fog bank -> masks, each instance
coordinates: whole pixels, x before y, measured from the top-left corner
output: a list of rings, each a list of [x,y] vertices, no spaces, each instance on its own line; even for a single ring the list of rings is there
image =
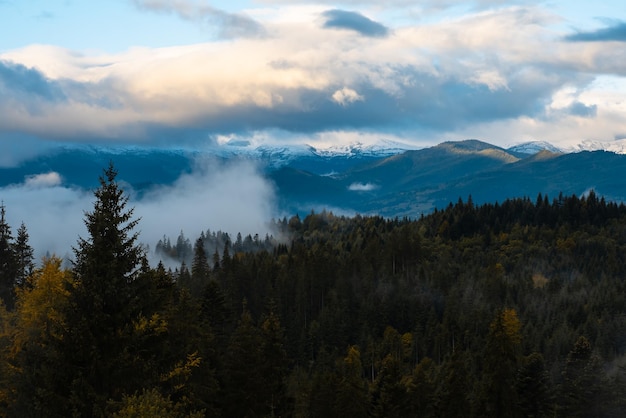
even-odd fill
[[[140,218],[138,228],[140,242],[149,245],[152,252],[157,241],[165,235],[175,240],[182,230],[189,239],[195,239],[204,229],[220,230],[233,234],[265,234],[268,230],[268,223],[275,214],[275,196],[273,187],[260,173],[255,165],[249,161],[235,160],[223,162],[212,159],[203,159],[196,162],[195,168],[191,174],[184,174],[171,185],[160,185],[144,193],[140,198],[126,185],[122,184],[130,197],[128,208],[134,208],[134,218]],[[37,261],[47,253],[70,257],[79,237],[86,237],[84,213],[93,210],[93,192],[65,187],[57,173],[51,172],[25,179],[22,184],[0,188],[0,197],[6,208],[6,217],[14,236],[20,224],[24,222],[27,228]]]

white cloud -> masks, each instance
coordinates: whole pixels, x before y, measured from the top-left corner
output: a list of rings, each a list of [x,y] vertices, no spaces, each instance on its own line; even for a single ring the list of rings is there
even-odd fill
[[[353,183],[347,188],[351,191],[370,191],[378,189],[378,186],[374,184],[370,183]]]
[[[598,121],[605,117],[613,121],[607,126],[594,125],[604,140],[623,133],[626,117],[603,91],[588,83],[602,74],[626,75],[626,50],[603,43],[574,44],[563,41],[564,33],[555,30],[560,18],[539,7],[505,7],[391,28],[391,35],[384,38],[367,38],[350,31],[331,31],[322,29],[318,15],[326,8],[321,4],[252,9],[249,14],[266,28],[269,37],[163,48],[132,48],[121,54],[78,53],[51,46],[35,45],[0,55],[0,60],[16,62],[37,70],[63,94],[64,100],[50,100],[25,93],[0,96],[0,142],[7,131],[46,138],[150,141],[158,130],[167,130],[168,141],[178,141],[188,129],[199,137],[281,131],[292,132],[295,137],[348,130],[390,133],[419,141],[466,131],[471,138],[483,133],[485,139],[499,136],[501,125],[521,130],[520,135],[533,136],[546,117],[542,110],[546,103],[558,101],[554,94],[569,86],[583,91],[580,102],[590,107],[597,106]],[[138,2],[191,19],[205,2],[167,2],[162,0]],[[558,140],[572,132],[563,122],[563,131],[546,132],[545,140]],[[474,4],[504,6],[503,2],[482,2]],[[429,137],[417,137],[416,133],[426,132]],[[352,105],[360,101],[357,113]],[[582,139],[576,134],[569,141]]]
[[[76,245],[78,236],[85,236],[86,230],[83,221],[83,211],[91,209],[92,195],[86,192],[61,186],[38,188],[22,185],[0,188],[0,196],[5,203],[7,220],[14,232],[23,221],[28,230],[31,245],[35,250],[35,255],[38,260],[48,252],[63,257],[72,255],[72,247]]]
[[[26,187],[35,188],[53,187],[61,185],[62,179],[59,173],[55,172],[49,172],[40,174],[28,176],[25,180],[24,184]]]
[[[196,168],[192,174],[181,176],[172,186],[161,186],[151,191],[141,200],[135,203],[137,216],[141,216],[141,240],[153,245],[165,234],[174,238],[184,229],[186,236],[194,236],[207,229],[224,231],[233,234],[240,232],[244,235],[257,233],[262,234],[268,231],[267,223],[275,216],[274,191],[272,185],[263,178],[253,163],[240,160],[224,163],[211,159],[197,161]]]
[[[355,90],[345,87],[334,92],[332,96],[332,100],[338,104],[342,106],[346,106],[355,102],[364,100],[364,97],[356,92]]]

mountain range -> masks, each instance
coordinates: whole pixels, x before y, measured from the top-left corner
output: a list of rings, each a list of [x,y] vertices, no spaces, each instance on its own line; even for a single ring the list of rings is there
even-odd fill
[[[402,144],[387,142],[371,146],[356,144],[345,147],[321,149],[309,146],[289,147],[254,147],[247,143],[235,143],[206,151],[119,149],[88,147],[60,148],[53,152],[23,162],[17,166],[0,168],[0,187],[21,184],[36,175],[53,172],[59,174],[64,186],[87,189],[97,187],[97,178],[109,161],[113,161],[120,172],[120,178],[139,194],[155,186],[172,184],[183,174],[192,173],[199,158],[208,158],[217,163],[234,159],[252,160],[261,167],[262,174],[275,185],[279,212],[293,214],[328,209],[342,213],[378,214],[389,217],[402,216],[416,217],[470,196],[475,203],[500,202],[508,198],[521,197],[535,198],[539,193],[555,199],[560,193],[580,195],[592,189],[608,200],[626,202],[626,155],[622,155],[618,146],[611,151],[593,150],[598,144],[590,144],[590,151],[567,152],[542,141],[522,144],[506,149],[477,140],[454,141],[422,149],[408,149]]]

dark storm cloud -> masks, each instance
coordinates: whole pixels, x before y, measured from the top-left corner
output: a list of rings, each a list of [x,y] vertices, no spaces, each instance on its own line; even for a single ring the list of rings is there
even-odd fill
[[[174,1],[162,0],[133,0],[133,3],[140,9],[154,12],[175,14],[182,19],[198,23],[206,23],[210,24],[212,30],[215,30],[218,37],[224,39],[247,38],[256,38],[265,36],[266,32],[264,26],[255,20],[241,13],[230,13],[220,9],[211,6],[205,2],[196,2],[189,0]]]
[[[198,126],[213,131],[226,133],[251,131],[275,128],[288,131],[309,133],[340,129],[391,129],[416,127],[445,132],[472,124],[525,116],[534,117],[543,115],[545,103],[564,81],[557,78],[542,82],[512,79],[507,89],[492,90],[483,85],[468,84],[458,79],[441,80],[436,77],[406,69],[397,77],[415,80],[400,93],[391,93],[365,83],[353,87],[363,99],[345,106],[332,101],[333,89],[324,91],[301,89],[279,92],[285,99],[283,103],[270,108],[263,108],[255,106],[236,106],[225,108],[207,123],[206,119]],[[297,97],[300,106],[292,106],[296,99],[291,100],[290,96]]]
[[[615,41],[626,42],[626,22],[618,22],[610,26],[593,31],[583,32],[579,32],[568,36],[564,39],[571,42],[590,42]]]
[[[260,23],[242,14],[234,14],[215,9],[207,16],[213,23],[218,23],[220,27],[219,34],[220,37],[225,39],[246,38],[251,38],[262,37],[266,35],[266,30]]]
[[[495,89],[456,77],[441,77],[408,66],[394,69],[393,80],[406,80],[389,88],[383,88],[365,79],[351,86],[333,85],[323,89],[300,87],[274,87],[272,93],[281,98],[268,106],[249,102],[213,105],[204,113],[201,109],[182,123],[169,121],[159,122],[148,112],[169,108],[170,102],[151,101],[147,110],[143,110],[139,104],[134,109],[142,110],[135,119],[123,119],[106,130],[80,130],[80,137],[59,131],[41,129],[33,131],[38,137],[56,139],[63,135],[69,140],[105,143],[113,138],[118,143],[138,142],[191,144],[205,141],[209,135],[253,132],[267,130],[278,130],[296,133],[314,133],[334,130],[361,129],[386,131],[424,129],[435,132],[444,132],[458,129],[474,124],[522,117],[545,117],[544,109],[552,94],[576,75],[560,74],[536,80],[511,75],[506,87]],[[97,111],[125,113],[133,98],[122,90],[116,90],[115,83],[107,80],[97,83],[82,83],[68,80],[50,81],[37,71],[17,65],[0,63],[0,107],[10,108],[12,102],[16,102],[30,113],[41,112],[44,106],[39,102],[56,104],[58,100]],[[596,108],[579,103],[566,110],[568,114],[589,117],[595,115]],[[337,100],[341,92],[353,94],[343,101]],[[202,109],[203,101],[198,101],[197,108]],[[191,107],[194,101],[184,104]]]
[[[0,105],[5,104],[9,101],[14,100],[31,111],[44,103],[55,103],[72,101],[106,109],[120,108],[121,104],[121,99],[108,79],[98,83],[83,83],[67,79],[55,80],[49,79],[37,69],[28,68],[23,65],[0,60]]]
[[[61,88],[55,83],[49,80],[40,72],[34,69],[27,68],[23,65],[0,60],[0,91],[6,100],[7,97],[35,97],[49,101],[57,101],[64,100],[65,96]],[[4,98],[0,97],[0,103]]]
[[[29,135],[18,133],[0,133],[0,168],[15,167],[24,161],[44,154],[50,151],[54,147],[52,143]]]
[[[389,29],[385,26],[362,15],[362,14],[355,12],[336,9],[323,12],[321,16],[325,19],[324,28],[353,30],[365,36],[372,37],[384,37],[388,35]]]
[[[574,102],[566,109],[569,114],[573,116],[586,117],[586,118],[595,117],[597,114],[597,105],[592,105],[588,106],[583,103],[579,102]]]

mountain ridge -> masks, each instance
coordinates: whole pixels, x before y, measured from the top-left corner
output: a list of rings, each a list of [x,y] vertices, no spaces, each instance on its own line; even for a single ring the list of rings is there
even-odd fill
[[[449,141],[430,147],[408,150],[368,148],[360,143],[346,149],[321,152],[310,146],[301,146],[295,154],[289,148],[251,147],[250,143],[240,144],[249,151],[254,148],[256,153],[215,154],[210,151],[159,149],[109,149],[98,147],[67,148],[24,162],[17,167],[0,168],[0,187],[24,184],[28,178],[45,173],[56,172],[63,180],[62,186],[89,189],[97,187],[97,179],[108,162],[113,160],[120,173],[120,179],[133,188],[138,195],[156,186],[173,184],[180,176],[193,173],[198,159],[216,159],[217,165],[232,159],[250,160],[257,164],[261,175],[275,187],[280,213],[307,213],[314,209],[332,208],[349,213],[378,214],[386,216],[418,216],[471,195],[476,203],[502,201],[507,198],[535,196],[539,193],[553,195],[560,193],[580,195],[591,188],[613,200],[626,201],[626,187],[620,180],[626,170],[626,155],[608,151],[561,152],[542,143],[517,147],[505,148],[474,139],[462,141]],[[539,150],[533,153],[523,153],[521,148]]]

